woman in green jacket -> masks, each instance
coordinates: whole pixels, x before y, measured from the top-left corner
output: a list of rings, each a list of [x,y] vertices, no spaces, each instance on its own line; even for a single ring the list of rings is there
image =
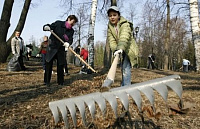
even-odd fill
[[[118,7],[114,6],[111,6],[107,12],[109,19],[107,34],[107,38],[111,49],[114,53],[114,57],[115,56],[118,54],[122,54],[123,59],[122,62],[122,81],[121,86],[130,85],[131,85],[131,67],[132,67],[137,63],[138,49],[137,45],[133,37],[133,24],[125,19],[124,17],[120,16],[120,13]]]

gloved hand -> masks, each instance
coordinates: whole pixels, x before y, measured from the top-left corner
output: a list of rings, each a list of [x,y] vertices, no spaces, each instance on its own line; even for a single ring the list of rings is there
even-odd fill
[[[124,50],[120,49],[114,52],[114,56],[116,56],[118,54],[122,54],[124,52],[122,51]]]
[[[20,55],[16,53],[16,54],[13,55],[16,56],[18,58]]]
[[[49,26],[48,25],[44,25],[43,30],[46,31],[50,31],[51,30]]]
[[[67,51],[68,50],[69,44],[70,43],[66,42],[62,45],[65,47],[65,51]]]
[[[40,55],[41,54],[37,54],[36,57],[39,57]]]

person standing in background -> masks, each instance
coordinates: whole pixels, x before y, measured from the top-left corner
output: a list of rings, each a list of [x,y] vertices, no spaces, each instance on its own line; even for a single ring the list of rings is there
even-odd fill
[[[186,59],[183,59],[183,64],[182,62],[183,68],[183,72],[188,72],[189,64],[190,66],[190,61]]]
[[[43,39],[43,41],[40,46],[39,53],[40,55],[41,53],[42,60],[42,64],[44,72],[45,72],[46,64],[46,60],[45,62],[47,50],[48,44],[48,36],[44,36]],[[39,56],[38,54],[37,56]]]
[[[151,54],[149,54],[148,59],[148,64],[147,68],[150,69],[150,67],[153,69],[155,69],[155,63],[154,65],[155,61],[155,54],[153,53]]]
[[[80,57],[82,57],[85,62],[89,61],[88,60],[88,50],[87,50],[83,48],[81,48]],[[82,68],[80,72],[81,73],[87,74],[88,70],[85,64],[83,62],[82,67]]]
[[[14,36],[11,40],[11,46],[12,54],[16,56],[18,56],[18,60],[21,68],[21,70],[26,70],[26,67],[24,66],[23,57],[23,53],[25,49],[24,46],[24,40],[23,40],[21,36],[20,38],[20,32],[19,31],[15,31],[15,38]]]

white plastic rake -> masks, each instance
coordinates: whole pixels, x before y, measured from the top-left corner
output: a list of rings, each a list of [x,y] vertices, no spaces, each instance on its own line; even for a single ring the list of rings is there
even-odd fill
[[[128,97],[131,97],[135,102],[140,112],[141,110],[142,112],[142,101],[141,92],[146,96],[154,110],[155,112],[154,103],[155,99],[153,90],[156,90],[162,97],[167,104],[168,92],[168,88],[166,87],[169,87],[177,94],[179,98],[181,103],[182,103],[182,91],[183,91],[181,82],[180,81],[180,76],[176,75],[171,75],[173,76],[168,76],[144,82],[122,87],[110,89],[108,92],[97,92],[89,94],[61,100],[50,102],[49,103],[50,110],[51,110],[55,120],[56,125],[60,119],[59,114],[59,110],[61,114],[65,124],[66,128],[69,128],[68,117],[68,110],[70,114],[75,128],[77,125],[76,115],[78,109],[79,110],[83,123],[86,127],[86,106],[87,106],[94,121],[96,109],[95,107],[95,103],[97,103],[103,115],[105,115],[106,109],[106,100],[111,106],[112,110],[113,110],[116,117],[118,116],[117,111],[118,104],[117,102],[117,98],[120,98],[119,99],[123,105],[126,111],[128,111],[129,107],[129,101]]]

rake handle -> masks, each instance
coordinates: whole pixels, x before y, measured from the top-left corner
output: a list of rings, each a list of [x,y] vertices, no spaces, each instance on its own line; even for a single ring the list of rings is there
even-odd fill
[[[79,58],[87,67],[95,73],[97,73],[90,65],[81,58],[79,54],[77,54],[71,47],[67,48],[74,54],[75,54],[75,56]],[[54,30],[50,30],[50,31],[58,40],[64,44],[65,42],[52,31]]]

